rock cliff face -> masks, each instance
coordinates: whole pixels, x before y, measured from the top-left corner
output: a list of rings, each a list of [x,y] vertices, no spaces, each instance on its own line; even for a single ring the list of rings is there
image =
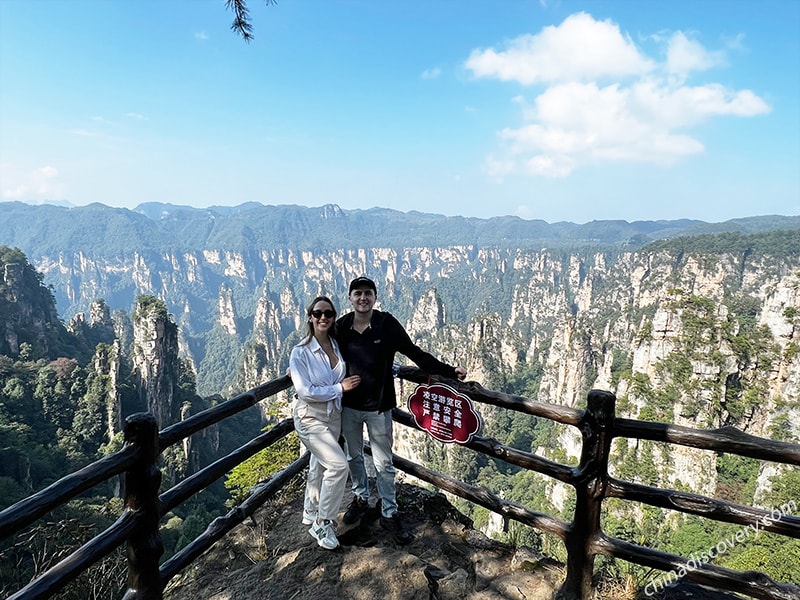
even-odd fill
[[[434,246],[330,248],[298,239],[262,248],[245,244],[235,249],[220,242],[191,250],[167,251],[140,250],[129,255],[101,256],[78,252],[39,257],[37,265],[68,314],[84,311],[100,296],[113,308],[128,309],[137,293],[157,295],[174,316],[175,329],[168,320],[134,325],[142,385],[163,399],[161,418],[181,418],[170,398],[176,370],[162,358],[177,350],[197,371],[198,391],[204,395],[237,393],[285,372],[288,351],[300,334],[304,305],[318,293],[330,295],[343,313],[348,307],[346,292],[349,279],[366,273],[378,282],[378,306],[397,315],[420,344],[448,363],[465,365],[473,379],[490,388],[503,389],[526,373],[537,373],[536,400],[580,406],[593,386],[617,393],[620,415],[702,427],[733,425],[753,434],[795,441],[800,440],[800,261],[796,252],[656,250],[574,251],[481,246],[475,243]],[[658,465],[653,485],[687,484],[700,493],[714,486],[714,456],[679,448],[666,457],[648,444],[619,444],[613,449],[623,465],[644,461]],[[574,457],[579,444],[567,432],[551,442]]]
[[[160,303],[147,304],[139,302],[133,316],[133,343],[131,356],[134,370],[138,377],[142,403],[148,412],[152,413],[161,427],[177,422],[181,419],[180,406],[176,406],[175,393],[178,382],[178,328]]]
[[[121,348],[119,340],[114,340],[113,344],[106,346],[98,346],[93,359],[93,366],[96,374],[108,378],[105,421],[106,427],[106,439],[111,440],[115,435],[123,430],[123,419],[121,384]]]
[[[726,255],[717,256],[626,253],[618,256],[487,249],[465,247],[394,250],[381,248],[328,252],[264,251],[255,257],[232,251],[210,250],[160,257],[136,254],[131,260],[88,261],[82,255],[42,263],[46,280],[60,282],[62,273],[97,295],[124,281],[133,282],[137,292],[157,295],[174,311],[179,328],[197,365],[205,358],[204,336],[215,326],[261,352],[261,360],[253,363],[253,378],[284,353],[283,340],[298,329],[304,304],[316,293],[329,293],[346,310],[346,286],[350,278],[366,272],[378,281],[380,306],[401,318],[420,340],[431,340],[441,352],[467,363],[473,374],[484,372],[488,344],[501,376],[537,359],[546,367],[539,399],[573,405],[581,401],[589,388],[596,385],[627,393],[628,387],[615,371],[623,353],[631,363],[627,370],[649,376],[653,384],[661,383],[655,366],[681,348],[680,339],[695,334],[707,336],[703,347],[694,349],[699,356],[718,348],[725,364],[703,365],[698,358],[692,364],[694,380],[717,380],[717,389],[703,389],[708,398],[724,393],[726,376],[743,369],[755,377],[756,357],[736,353],[730,341],[745,318],[751,330],[763,330],[779,352],[769,382],[770,394],[797,398],[797,359],[781,357],[798,342],[798,261]],[[77,297],[72,311],[90,300]],[[701,301],[713,304],[713,309],[694,305]],[[46,269],[58,263],[58,274]],[[748,304],[732,310],[730,303]]]
[[[36,356],[47,356],[67,333],[59,318],[52,294],[42,293],[40,287],[41,274],[37,273],[28,262],[25,256],[17,250],[7,249],[2,259],[3,268],[0,274],[0,309],[2,313],[0,335],[0,354],[18,355],[24,342]]]
[[[514,280],[510,306],[473,318],[466,325],[436,324],[441,313],[425,309],[427,302],[420,301],[409,323],[417,340],[447,359],[466,365],[472,377],[490,387],[502,389],[507,375],[526,365],[538,365],[542,373],[536,400],[580,406],[591,388],[607,389],[618,395],[618,415],[703,428],[732,425],[755,435],[796,441],[800,439],[798,388],[800,350],[800,263],[796,260],[785,261],[724,254],[719,256],[637,252],[622,254],[612,261],[604,254],[560,256],[547,252],[527,254],[520,252],[508,260],[494,259],[499,273],[503,264],[513,265]],[[625,465],[654,464],[653,473],[638,468],[624,474],[627,478],[665,487],[686,485],[695,492],[713,495],[717,483],[715,454],[676,446],[665,453],[651,444],[617,441],[614,463]],[[565,432],[551,444],[577,459],[580,447],[577,433]],[[495,285],[506,285],[509,278],[502,278]]]

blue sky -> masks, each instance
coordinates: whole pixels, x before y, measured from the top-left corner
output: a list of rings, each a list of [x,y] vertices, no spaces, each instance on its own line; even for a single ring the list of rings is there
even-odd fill
[[[0,197],[3,201],[93,203],[132,208],[150,200],[202,207],[250,202],[312,206],[334,203],[346,209],[382,208],[479,217],[512,215],[549,222],[694,218],[712,222],[764,214],[800,215],[800,3],[796,0],[553,1],[549,0],[283,0],[269,6],[262,0],[248,0],[255,39],[248,44],[230,30],[233,15],[222,0],[0,0]]]

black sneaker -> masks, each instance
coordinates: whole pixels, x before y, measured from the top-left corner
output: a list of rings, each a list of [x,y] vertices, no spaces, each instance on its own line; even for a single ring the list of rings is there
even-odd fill
[[[348,508],[343,518],[343,523],[349,525],[357,522],[365,515],[369,508],[368,501],[355,496],[352,502]]]
[[[378,499],[374,506],[368,509],[366,513],[362,518],[362,522],[372,523],[378,520],[382,517],[382,503],[381,499]]]
[[[409,543],[414,539],[412,534],[408,532],[405,528],[399,513],[395,513],[392,517],[381,517],[381,524],[384,529],[389,532],[397,543],[403,545]]]

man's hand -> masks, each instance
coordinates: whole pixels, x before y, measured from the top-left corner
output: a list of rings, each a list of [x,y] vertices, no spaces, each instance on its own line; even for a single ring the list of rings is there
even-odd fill
[[[342,380],[342,388],[344,392],[350,391],[359,385],[361,381],[361,377],[358,375],[352,375]]]
[[[464,367],[458,366],[454,368],[456,375],[456,377],[460,380],[464,380],[467,374],[467,371]]]

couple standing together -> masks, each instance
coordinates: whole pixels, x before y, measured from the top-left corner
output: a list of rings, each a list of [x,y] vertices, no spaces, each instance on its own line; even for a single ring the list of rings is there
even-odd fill
[[[447,365],[415,345],[401,324],[389,313],[373,309],[378,296],[375,283],[363,275],[350,282],[348,298],[354,310],[339,319],[332,301],[323,295],[315,298],[307,309],[308,336],[290,352],[290,375],[297,394],[293,417],[298,436],[311,453],[304,503],[303,523],[311,526],[309,532],[323,549],[333,550],[339,546],[335,528],[349,472],[352,482],[353,500],[343,519],[346,524],[357,523],[368,510],[369,486],[363,455],[363,428],[366,423],[377,476],[376,486],[380,498],[381,522],[399,544],[412,540],[400,521],[395,492],[395,470],[392,463],[392,425],[391,410],[397,405],[392,370],[395,354],[399,352],[412,360],[425,372],[463,380],[467,373],[464,368]],[[339,444],[340,433],[346,442],[347,455]]]

